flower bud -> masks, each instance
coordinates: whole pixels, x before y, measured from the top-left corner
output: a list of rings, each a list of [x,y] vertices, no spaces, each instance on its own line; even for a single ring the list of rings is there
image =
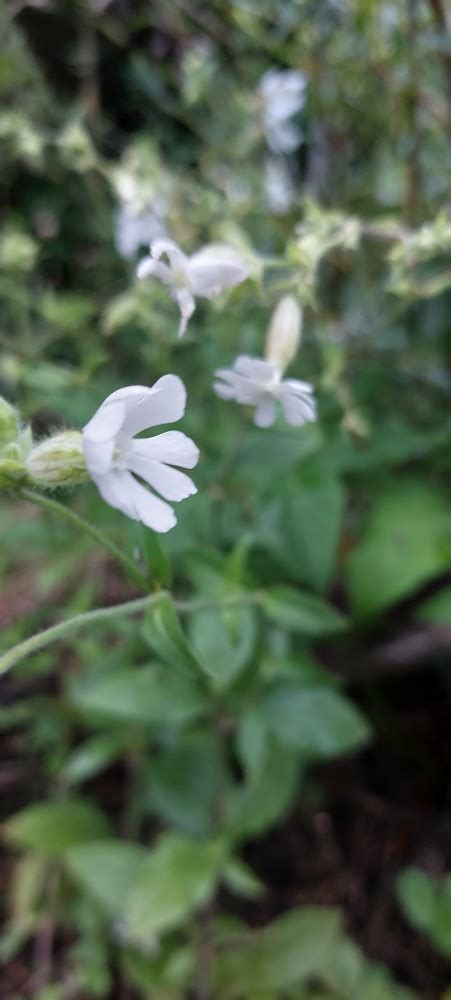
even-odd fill
[[[16,487],[27,479],[27,473],[25,468],[22,448],[20,443],[13,442],[0,450],[0,489],[12,489]]]
[[[2,397],[0,397],[0,449],[2,451],[5,446],[18,439],[20,432],[20,426],[18,416],[14,408]]]
[[[32,449],[26,460],[26,468],[30,479],[39,486],[48,487],[67,486],[88,480],[88,474],[86,468],[81,433],[76,431],[65,431],[46,439]]]
[[[302,329],[302,313],[299,304],[292,295],[285,295],[280,300],[273,313],[267,334],[265,358],[277,366],[282,374],[295,356],[300,340]]]

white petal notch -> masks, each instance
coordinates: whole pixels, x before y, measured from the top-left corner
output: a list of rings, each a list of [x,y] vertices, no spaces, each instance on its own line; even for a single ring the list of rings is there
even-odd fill
[[[209,244],[191,256],[185,255],[178,245],[172,240],[155,240],[150,246],[150,255],[142,259],[137,268],[136,272],[138,279],[155,278],[163,283],[170,291],[171,298],[177,303],[181,317],[179,328],[179,337],[185,333],[189,320],[195,309],[195,297],[212,299],[224,291],[240,284],[249,277],[251,269],[249,263],[237,249],[225,244]],[[166,256],[166,262],[160,258]]]
[[[199,450],[193,441],[180,431],[170,430],[149,438],[137,438],[136,435],[155,426],[180,420],[185,411],[186,391],[182,381],[177,375],[167,374],[159,379],[153,387],[133,386],[121,389],[109,395],[83,429],[82,440],[87,470],[104,500],[130,518],[139,521],[156,532],[165,533],[175,526],[177,520],[173,508],[167,501],[178,502],[196,493],[197,489],[193,482],[180,468],[194,468],[199,459]]]
[[[302,315],[298,304],[292,295],[282,297],[275,310],[268,329],[265,359],[255,358],[242,355],[236,358],[231,368],[218,369],[215,373],[214,391],[219,398],[255,407],[254,422],[258,428],[269,428],[274,422],[277,410],[276,403],[280,402],[286,420],[292,427],[299,427],[306,423],[315,421],[317,417],[312,384],[298,380],[282,378],[283,372],[293,358],[299,344],[302,327]]]

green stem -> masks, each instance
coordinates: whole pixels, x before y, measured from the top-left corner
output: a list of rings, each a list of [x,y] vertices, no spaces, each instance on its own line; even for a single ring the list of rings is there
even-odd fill
[[[115,560],[120,563],[140,590],[149,591],[150,583],[146,575],[141,571],[132,558],[124,552],[107,536],[97,528],[78,514],[71,508],[55,500],[26,488],[22,488],[19,495],[24,499],[37,505],[44,509],[62,516],[80,530],[88,534],[98,543],[108,550]]]
[[[56,640],[65,638],[70,634],[90,625],[119,617],[123,615],[128,615],[145,610],[158,601],[164,592],[160,592],[110,607],[97,609],[77,615],[72,618],[41,631],[13,647],[0,657],[0,675],[5,673],[23,659],[45,648]]]
[[[18,644],[0,656],[0,676],[30,655],[40,651],[59,639],[64,639],[71,634],[87,626],[100,622],[107,622],[112,619],[145,611],[163,597],[171,597],[168,591],[160,590],[155,593],[109,607],[97,609],[77,615],[72,618],[43,630]],[[261,596],[257,593],[241,594],[221,600],[206,600],[174,601],[175,608],[181,612],[189,613],[216,608],[230,607],[236,605],[257,604]]]

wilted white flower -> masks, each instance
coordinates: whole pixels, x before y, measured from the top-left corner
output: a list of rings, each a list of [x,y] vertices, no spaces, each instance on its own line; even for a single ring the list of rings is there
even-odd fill
[[[138,209],[132,204],[125,202],[121,204],[117,211],[115,219],[115,244],[120,255],[126,259],[134,258],[141,246],[150,244],[156,239],[165,238],[167,234],[163,220],[164,210],[164,204],[161,200],[156,202],[152,208],[146,209]]]
[[[185,414],[186,390],[179,376],[169,374],[160,378],[153,387],[133,386],[121,389],[108,396],[83,430],[83,447],[87,468],[103,499],[113,507],[158,532],[167,532],[177,523],[173,508],[166,501],[180,501],[198,492],[189,476],[173,467],[192,468],[198,463],[199,451],[193,441],[180,431],[167,431],[150,438],[135,438],[141,432],[157,425],[177,421]],[[163,500],[145,487],[159,492]]]
[[[302,132],[298,125],[290,119],[304,106],[307,83],[307,78],[303,72],[296,70],[281,70],[273,68],[266,71],[259,83],[259,92],[263,107],[263,127],[268,147],[275,153],[289,153],[294,151],[300,144],[302,140]]]
[[[235,361],[231,369],[220,369],[215,372],[215,377],[223,381],[214,383],[214,390],[219,397],[225,400],[234,400],[242,404],[255,406],[254,422],[258,427],[265,428],[273,424],[276,412],[276,402],[280,401],[287,421],[292,427],[316,420],[316,407],[312,397],[313,387],[308,383],[292,379],[282,380],[280,368],[270,361],[240,355]]]
[[[265,164],[265,172],[264,185],[268,206],[271,212],[275,215],[283,215],[287,213],[293,205],[295,194],[295,188],[292,175],[286,160],[282,157],[271,156],[266,159]]]
[[[179,337],[185,332],[188,322],[195,309],[195,296],[212,299],[226,289],[234,287],[247,278],[250,272],[249,264],[237,250],[225,244],[209,244],[190,257],[186,256],[176,244],[169,240],[157,240],[150,245],[150,256],[145,257],[139,264],[136,272],[139,279],[155,277],[168,287],[172,298],[177,302],[181,315],[179,330]],[[161,259],[162,255],[166,255],[169,263],[164,263]]]

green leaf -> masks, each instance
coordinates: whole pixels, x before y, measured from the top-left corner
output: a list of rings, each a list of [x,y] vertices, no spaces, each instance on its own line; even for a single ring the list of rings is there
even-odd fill
[[[78,784],[91,778],[103,770],[120,755],[124,748],[124,739],[112,734],[101,734],[85,741],[74,750],[69,757],[63,769],[63,777],[68,784]]]
[[[403,871],[398,877],[396,884],[397,895],[401,906],[406,916],[415,928],[421,931],[429,931],[434,920],[438,905],[439,894],[437,882],[425,872],[419,869],[410,868]]]
[[[348,938],[343,934],[339,934],[334,942],[332,947],[324,957],[324,963],[321,972],[321,982],[333,991],[333,997],[338,996],[344,1000],[371,1000],[414,1000],[413,994],[396,983],[384,967],[369,960],[353,941]]]
[[[222,786],[222,765],[218,751],[217,741],[214,734],[208,731],[192,734],[183,734],[183,740],[175,746],[160,750],[160,755],[153,760],[149,770],[149,778],[146,800],[150,809],[169,823],[194,836],[207,836],[212,832],[215,802],[218,787]]]
[[[259,707],[254,707],[246,711],[239,721],[236,735],[237,753],[244,771],[249,778],[258,778],[264,765],[267,748],[268,736],[268,729],[264,715]]]
[[[90,894],[97,900],[105,911],[112,917],[122,915],[125,898],[137,880],[139,872],[148,854],[146,850],[138,845],[118,840],[101,840],[72,848],[64,854],[64,862],[71,876]]]
[[[363,745],[369,740],[371,732],[369,725],[361,713],[347,698],[335,691],[324,688],[305,688],[289,683],[285,683],[272,690],[264,700],[264,715],[267,727],[282,743],[321,757],[327,757],[349,752]]]
[[[256,616],[254,608],[232,608],[221,612],[208,610],[199,612],[190,616],[190,637],[193,646],[213,681],[216,690],[224,690],[233,683],[247,665],[254,651],[256,636]]]
[[[432,940],[436,948],[447,957],[451,959],[451,876],[449,875],[442,880],[439,893],[437,910],[435,912],[430,930]]]
[[[421,604],[417,612],[417,617],[419,621],[434,625],[439,625],[447,626],[451,625],[451,587],[446,587]]]
[[[158,602],[150,607],[143,624],[143,633],[145,641],[155,653],[171,666],[177,666],[191,673],[205,672],[203,665],[199,660],[190,646],[185,636],[172,600],[168,595],[162,595]]]
[[[330,580],[334,569],[343,509],[343,489],[335,478],[314,476],[309,483],[304,471],[302,481],[288,487],[284,496],[278,502],[272,527],[267,536],[262,535],[262,542],[271,548],[293,578],[317,590],[324,591]]]
[[[451,566],[451,516],[448,507],[436,490],[431,490],[420,484],[414,483],[400,486],[379,498],[372,510],[361,542],[350,558],[348,564],[348,576],[351,601],[356,614],[361,617],[367,617],[379,613]]]
[[[172,578],[172,572],[170,563],[165,551],[159,535],[155,532],[136,522],[131,522],[131,526],[135,529],[142,554],[152,580],[157,582],[164,588],[171,586]]]
[[[224,883],[231,892],[246,899],[258,899],[266,889],[263,884],[246,864],[240,858],[233,858],[226,862],[223,872],[222,879]]]
[[[222,845],[217,842],[188,839],[173,833],[162,835],[156,847],[148,854],[145,864],[140,868],[139,877],[125,904],[124,917],[130,938],[138,942],[148,942],[155,935],[176,927],[183,923],[193,911],[207,902],[211,895],[219,875],[223,851]]]
[[[27,931],[32,929],[36,918],[39,902],[44,893],[47,884],[49,869],[48,859],[42,855],[32,851],[19,858],[14,865],[10,879],[8,897],[8,909],[11,919],[11,926],[18,931]]]
[[[268,829],[287,812],[292,804],[298,789],[300,774],[300,766],[296,753],[270,740],[266,745],[266,753],[261,767],[246,781],[230,790],[226,803],[226,821],[228,829],[240,837],[260,834]]]
[[[175,941],[159,942],[158,950],[153,954],[146,954],[140,951],[128,949],[121,955],[121,963],[132,983],[146,998],[158,1000],[179,1000],[189,992],[190,983],[195,979],[197,958],[194,942],[177,946]]]
[[[262,594],[261,601],[264,613],[277,624],[291,631],[298,632],[313,638],[336,633],[342,631],[346,628],[346,620],[338,611],[318,596],[309,594],[284,586],[276,586]]]
[[[59,802],[49,802],[30,806],[15,815],[3,826],[7,840],[16,845],[29,848],[50,856],[59,855],[73,845],[107,837],[110,832],[110,826],[104,815],[97,809],[84,801],[72,799]]]
[[[178,671],[171,671],[169,667],[156,665],[136,669],[132,668],[120,671],[111,676],[91,679],[75,686],[71,693],[71,701],[79,709],[94,711],[114,720],[153,725],[157,724],[178,726],[185,724],[200,716],[207,708],[206,699],[196,679]]]
[[[247,935],[231,936],[228,948],[226,939],[223,952],[217,957],[216,972],[217,995],[223,1000],[231,1000],[249,993],[256,995],[260,991],[264,995],[273,990],[286,990],[296,985],[301,985],[313,977],[320,975],[325,958],[340,930],[338,911],[325,908],[305,907],[283,915],[263,930],[254,932]]]

